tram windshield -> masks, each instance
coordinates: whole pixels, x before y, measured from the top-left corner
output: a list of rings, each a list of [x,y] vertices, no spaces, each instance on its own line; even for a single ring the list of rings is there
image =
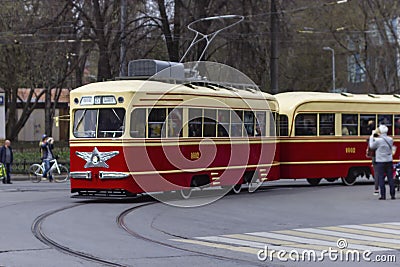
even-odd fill
[[[125,127],[125,109],[121,108],[104,108],[100,109],[79,109],[74,112],[74,118],[73,135],[78,138],[115,138],[120,137],[123,135]]]

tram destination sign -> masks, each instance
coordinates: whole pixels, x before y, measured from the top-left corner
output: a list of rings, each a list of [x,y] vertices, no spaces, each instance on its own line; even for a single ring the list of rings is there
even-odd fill
[[[4,97],[2,94],[0,97],[0,105],[3,105],[4,103]]]

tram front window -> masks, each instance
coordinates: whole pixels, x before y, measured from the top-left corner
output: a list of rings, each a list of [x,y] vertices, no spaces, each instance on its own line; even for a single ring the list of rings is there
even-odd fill
[[[80,109],[75,111],[74,116],[74,124],[73,133],[75,137],[82,138],[114,138],[121,137],[124,132],[125,110],[122,108],[106,108],[104,109]]]

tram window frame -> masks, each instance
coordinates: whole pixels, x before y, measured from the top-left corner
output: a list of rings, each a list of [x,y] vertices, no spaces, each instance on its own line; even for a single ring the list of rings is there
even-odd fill
[[[318,125],[318,135],[321,136],[331,136],[335,135],[335,114],[333,113],[319,113],[318,116],[319,116],[318,120],[319,124]],[[323,117],[327,117],[324,119],[323,121]]]
[[[146,117],[147,109],[145,108],[136,108],[131,111],[130,125],[130,136],[133,138],[144,138],[147,136]]]
[[[217,137],[229,137],[230,133],[230,114],[229,110],[225,110],[219,109],[217,111],[218,124]]]
[[[394,135],[399,136],[400,134],[400,114],[396,114],[395,116],[394,114]]]
[[[393,114],[378,114],[378,125],[384,124],[384,125],[388,127],[388,135],[392,135],[393,133]]]
[[[188,133],[188,137],[202,137],[203,129],[203,109],[199,108],[189,108],[188,113],[189,118],[188,119],[188,127],[189,131]]]
[[[277,126],[276,122],[278,114],[276,113],[278,112],[269,112],[269,136],[276,136],[277,134]]]
[[[361,136],[366,135],[371,135],[373,129],[374,130],[376,127],[376,114],[360,114],[359,118],[360,130],[360,134]]]
[[[264,111],[257,111],[255,112],[256,120],[256,128],[255,135],[258,136],[266,136],[266,112]],[[270,124],[272,123],[270,120]]]
[[[168,138],[182,137],[183,131],[183,120],[182,122],[183,115],[183,109],[181,108],[168,108],[167,125],[167,134]]]
[[[231,137],[242,137],[244,131],[243,128],[243,110],[231,110],[231,133]]]
[[[243,115],[244,120],[243,118],[245,132],[247,136],[254,136],[255,134],[255,116],[253,112],[251,111],[244,110]]]
[[[97,119],[98,117],[98,109],[78,109],[74,111],[73,136],[77,138],[96,138]],[[83,128],[83,131],[79,129]]]
[[[317,136],[317,113],[301,113],[296,115],[295,120],[295,136]]]
[[[148,138],[164,138],[166,135],[166,127],[165,127],[167,116],[167,109],[165,108],[150,108],[148,112],[148,119],[147,128]]]
[[[283,114],[279,114],[279,120],[278,118],[279,128],[279,136],[289,136],[289,120],[287,115]]]
[[[216,137],[217,131],[216,132],[217,122],[217,110],[215,109],[204,109],[203,114],[203,137]]]
[[[126,110],[123,108],[98,108],[98,117],[96,126],[97,130],[97,138],[117,138],[122,137],[125,131],[125,122]]]
[[[359,114],[342,114],[342,136],[348,136],[346,135],[353,136],[358,136]]]

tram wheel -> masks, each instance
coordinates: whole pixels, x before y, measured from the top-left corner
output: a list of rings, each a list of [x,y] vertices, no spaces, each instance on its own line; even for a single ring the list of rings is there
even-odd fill
[[[357,176],[353,174],[350,173],[347,177],[341,178],[341,179],[343,183],[344,184],[348,186],[354,185],[356,181]]]
[[[190,188],[188,189],[184,189],[180,190],[180,194],[183,199],[189,199],[191,196],[193,190]]]
[[[319,184],[321,180],[320,178],[312,178],[314,179],[308,178],[307,181],[310,185],[315,186]]]
[[[232,192],[236,194],[239,194],[241,192],[242,184],[240,183],[241,184],[236,184],[236,185],[232,187]]]

